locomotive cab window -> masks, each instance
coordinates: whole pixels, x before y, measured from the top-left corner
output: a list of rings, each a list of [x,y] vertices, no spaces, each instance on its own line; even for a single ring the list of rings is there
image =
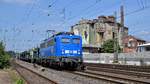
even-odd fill
[[[80,39],[78,38],[73,38],[73,43],[78,44],[80,43]]]
[[[55,43],[55,39],[50,39],[52,40],[48,41],[48,46],[53,46]]]
[[[68,38],[62,38],[61,41],[63,43],[70,43],[70,39]]]

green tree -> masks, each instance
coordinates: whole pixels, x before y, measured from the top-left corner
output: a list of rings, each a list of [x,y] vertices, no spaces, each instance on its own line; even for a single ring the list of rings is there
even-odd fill
[[[2,42],[0,42],[0,68],[2,69],[7,67],[11,64],[9,64],[10,56],[5,52],[5,48]]]
[[[114,40],[110,39],[110,40],[105,41],[103,45],[102,46],[102,52],[107,53],[113,53],[114,51]],[[121,50],[119,46],[120,45],[117,46],[118,52],[121,52]]]

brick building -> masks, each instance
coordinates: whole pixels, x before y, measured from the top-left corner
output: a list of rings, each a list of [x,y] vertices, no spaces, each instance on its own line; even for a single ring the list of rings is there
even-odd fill
[[[129,36],[125,36],[123,40],[123,46],[124,44],[123,52],[126,53],[132,52],[136,52],[137,46],[143,44],[147,43],[146,42],[145,40],[140,39],[130,35]]]

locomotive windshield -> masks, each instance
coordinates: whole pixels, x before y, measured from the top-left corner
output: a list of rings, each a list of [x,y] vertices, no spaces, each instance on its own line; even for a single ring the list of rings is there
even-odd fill
[[[80,43],[80,39],[78,38],[74,38],[73,41],[73,43],[78,44]]]
[[[63,43],[70,43],[70,39],[68,38],[62,38],[61,41]]]

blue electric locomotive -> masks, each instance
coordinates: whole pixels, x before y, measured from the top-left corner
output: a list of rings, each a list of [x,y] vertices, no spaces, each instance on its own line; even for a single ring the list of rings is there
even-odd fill
[[[47,65],[53,67],[62,68],[60,69],[67,68],[74,69],[81,68],[79,69],[83,68],[82,50],[82,40],[81,36],[75,35],[71,33],[66,32],[63,32],[56,34],[49,38],[44,41],[40,46],[40,56],[39,54],[40,61],[42,64]]]

